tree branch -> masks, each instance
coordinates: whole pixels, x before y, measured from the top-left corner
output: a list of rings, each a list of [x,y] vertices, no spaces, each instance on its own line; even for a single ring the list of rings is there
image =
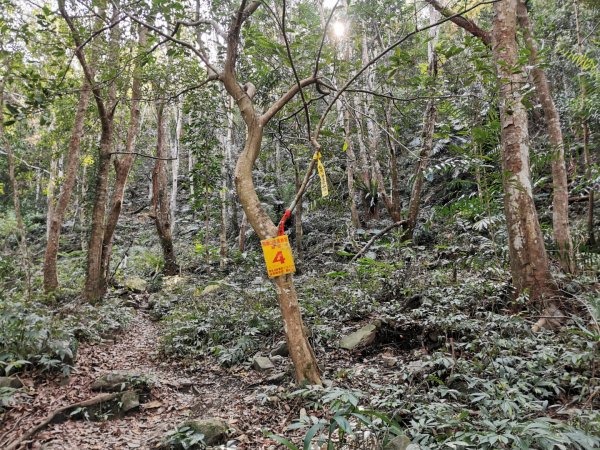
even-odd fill
[[[259,119],[263,126],[267,124],[273,116],[283,108],[299,91],[301,87],[303,88],[317,82],[319,78],[310,76],[310,77],[302,80],[298,83],[293,86],[274,103],[272,104],[270,108],[261,115]]]
[[[491,33],[482,29],[472,20],[456,14],[451,10],[441,5],[438,0],[424,0],[432,6],[445,17],[450,19],[454,23],[482,41],[487,47],[491,47],[492,44]]]

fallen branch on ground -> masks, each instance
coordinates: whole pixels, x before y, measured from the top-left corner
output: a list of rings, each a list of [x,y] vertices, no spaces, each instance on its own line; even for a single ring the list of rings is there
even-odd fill
[[[372,237],[362,249],[352,258],[350,262],[353,262],[368,250],[377,239],[388,232],[393,229],[407,224],[407,220],[400,220],[402,221],[395,222],[389,225],[385,228]]]

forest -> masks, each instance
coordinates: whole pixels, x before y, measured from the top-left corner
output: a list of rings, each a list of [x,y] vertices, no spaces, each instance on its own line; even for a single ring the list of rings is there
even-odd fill
[[[49,0],[0,0],[0,449],[227,449],[354,450],[501,449],[585,450],[600,449],[600,216],[596,211],[600,179],[600,0]]]

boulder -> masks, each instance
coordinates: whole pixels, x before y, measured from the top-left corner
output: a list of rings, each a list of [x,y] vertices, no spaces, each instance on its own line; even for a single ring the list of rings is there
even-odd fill
[[[218,290],[222,287],[218,284],[209,284],[202,290],[201,295],[202,296],[204,296],[213,292],[219,291]]]
[[[411,443],[410,439],[406,435],[401,435],[395,437],[386,444],[383,448],[383,450],[407,450]]]
[[[124,284],[127,290],[135,292],[145,292],[148,284],[147,281],[139,277],[130,277],[126,278]]]
[[[280,356],[285,357],[289,356],[289,351],[287,342],[283,341],[280,341],[275,348],[271,351],[270,356]]]
[[[140,400],[139,396],[136,392],[132,391],[128,391],[122,394],[121,401],[121,406],[120,411],[124,414],[131,410],[138,408],[140,405]]]
[[[207,419],[196,419],[187,421],[180,425],[180,427],[188,427],[199,433],[204,434],[204,443],[210,446],[219,445],[225,442],[227,435],[228,427],[227,423],[220,419],[216,418],[209,418]]]
[[[150,390],[150,384],[148,379],[140,373],[125,371],[116,371],[103,375],[95,380],[91,386],[91,391],[110,392],[117,392],[132,389],[147,392]]]
[[[261,356],[256,356],[253,360],[253,364],[252,366],[255,370],[260,371],[267,371],[273,369],[275,367],[271,360],[267,357]]]
[[[23,385],[21,381],[17,378],[11,377],[0,377],[0,388],[9,388],[18,389],[22,387],[23,387]]]
[[[350,334],[344,337],[340,341],[340,347],[347,350],[351,350],[371,344],[375,340],[380,323],[379,322],[375,322],[369,324]]]

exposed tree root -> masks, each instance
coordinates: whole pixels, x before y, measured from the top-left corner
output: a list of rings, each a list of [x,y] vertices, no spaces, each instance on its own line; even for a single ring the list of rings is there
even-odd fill
[[[119,392],[115,393],[106,393],[98,395],[90,399],[68,405],[57,409],[51,413],[41,422],[33,428],[28,431],[5,448],[5,450],[16,450],[26,441],[32,438],[36,434],[69,410],[74,408],[87,407],[111,401],[123,395],[123,392]]]

